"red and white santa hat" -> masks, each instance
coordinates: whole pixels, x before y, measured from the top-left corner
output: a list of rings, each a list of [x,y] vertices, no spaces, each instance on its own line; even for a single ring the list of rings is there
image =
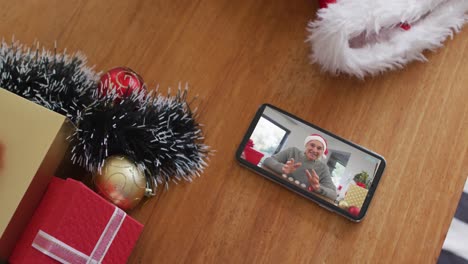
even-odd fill
[[[318,141],[323,144],[324,149],[322,157],[325,158],[328,153],[328,146],[327,142],[321,135],[317,134],[311,134],[305,138],[304,145],[306,146],[309,141],[314,140]]]
[[[463,0],[319,0],[320,8],[314,21],[309,22],[308,27],[309,35],[307,40],[312,50],[312,62],[320,64],[323,70],[336,74],[343,73],[363,78],[369,75],[376,75],[388,70],[398,69],[413,61],[427,61],[425,50],[433,51],[437,48],[442,47],[445,39],[449,37],[453,39],[454,33],[459,33],[463,25],[467,23],[468,1]]]

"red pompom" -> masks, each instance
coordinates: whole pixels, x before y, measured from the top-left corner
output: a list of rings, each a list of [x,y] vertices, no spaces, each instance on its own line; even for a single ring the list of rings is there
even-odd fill
[[[411,25],[407,23],[401,23],[400,25],[400,29],[401,28],[406,31],[409,31],[407,30],[411,29]]]
[[[327,8],[328,6],[328,4],[336,3],[336,0],[319,0],[319,7],[322,8]]]
[[[108,94],[110,90],[116,90],[117,98],[122,98],[126,97],[135,92],[142,90],[146,90],[143,79],[135,72],[129,68],[125,67],[117,67],[110,70],[101,76],[99,86],[98,85],[99,96],[104,96]]]

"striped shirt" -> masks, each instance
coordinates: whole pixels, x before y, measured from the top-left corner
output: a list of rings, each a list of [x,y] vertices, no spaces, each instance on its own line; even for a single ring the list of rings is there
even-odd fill
[[[463,193],[460,200],[454,217],[452,221],[445,240],[442,249],[441,253],[438,260],[438,264],[468,264],[468,179],[465,184]]]

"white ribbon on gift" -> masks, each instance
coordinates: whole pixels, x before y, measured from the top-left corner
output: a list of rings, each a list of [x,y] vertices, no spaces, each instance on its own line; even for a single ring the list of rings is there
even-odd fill
[[[73,248],[65,243],[41,230],[40,229],[32,244],[33,247],[48,256],[62,263],[77,264],[94,264],[101,263],[120,228],[127,214],[117,207],[116,207],[113,213],[92,252],[89,256]]]

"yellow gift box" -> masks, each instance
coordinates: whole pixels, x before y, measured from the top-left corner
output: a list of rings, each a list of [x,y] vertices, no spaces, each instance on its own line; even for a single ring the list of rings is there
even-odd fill
[[[344,199],[350,207],[351,206],[356,206],[360,208],[361,208],[366,198],[368,191],[367,189],[351,184],[348,189],[346,195]]]
[[[2,204],[0,219],[0,259],[7,259],[26,225],[32,216],[41,199],[51,178],[55,173],[62,161],[68,147],[66,138],[71,132],[71,124],[65,117],[1,88],[0,89],[0,114],[1,118],[0,141],[0,200]]]

